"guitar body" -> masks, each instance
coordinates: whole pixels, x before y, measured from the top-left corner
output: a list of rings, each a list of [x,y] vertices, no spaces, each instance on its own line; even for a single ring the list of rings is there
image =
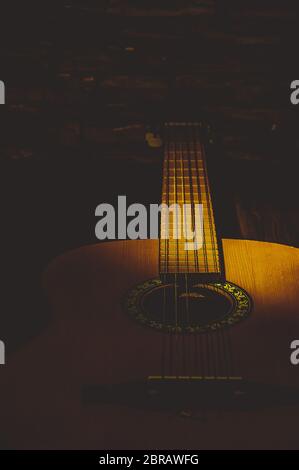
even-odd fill
[[[194,449],[298,448],[298,434],[299,404],[266,407],[249,410],[217,410],[217,402],[214,410],[204,410],[195,417],[168,410],[150,410],[139,404],[127,403],[121,398],[111,403],[89,403],[81,399],[84,387],[111,384],[132,383],[160,373],[162,333],[138,323],[123,310],[123,301],[127,292],[135,286],[158,275],[158,242],[150,240],[105,243],[81,248],[62,255],[51,263],[44,276],[44,284],[53,308],[52,320],[47,329],[11,358],[1,374],[1,424],[8,446],[19,449]],[[248,318],[230,327],[232,348],[242,376],[255,381],[299,387],[299,370],[290,364],[290,342],[298,337],[299,325],[299,250],[291,247],[255,241],[223,240],[223,245],[227,279],[245,289],[253,299],[253,308]],[[205,333],[197,333],[197,340],[205,342]],[[192,344],[195,335],[187,335],[187,343]]]

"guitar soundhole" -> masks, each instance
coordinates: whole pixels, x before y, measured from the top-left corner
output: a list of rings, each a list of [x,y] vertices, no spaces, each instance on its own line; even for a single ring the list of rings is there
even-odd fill
[[[228,315],[232,307],[232,303],[229,298],[219,293],[218,291],[201,286],[192,286],[188,292],[178,286],[176,287],[172,284],[159,287],[146,294],[142,300],[142,306],[147,315],[150,320],[163,323],[171,327],[177,326],[184,329],[190,326],[198,326],[221,320]]]
[[[247,293],[239,287],[229,282],[218,283],[182,285],[178,284],[164,284],[158,279],[152,279],[138,286],[129,293],[125,303],[126,310],[139,322],[158,330],[181,333],[195,333],[213,330],[234,324],[247,316],[251,309],[251,302]]]

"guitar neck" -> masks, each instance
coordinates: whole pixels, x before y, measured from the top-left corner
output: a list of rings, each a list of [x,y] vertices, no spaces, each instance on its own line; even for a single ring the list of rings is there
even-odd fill
[[[171,207],[174,203],[176,210],[172,211],[166,216],[162,209],[160,240],[160,275],[175,274],[196,274],[204,278],[221,278],[220,252],[218,244],[212,201],[206,163],[205,152],[200,136],[200,125],[196,123],[166,123],[165,128],[165,148],[163,172],[162,197],[162,204]],[[193,231],[194,236],[191,240],[189,228]]]

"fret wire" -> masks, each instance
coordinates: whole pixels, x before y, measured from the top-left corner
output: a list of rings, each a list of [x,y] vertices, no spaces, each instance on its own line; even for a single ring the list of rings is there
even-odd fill
[[[178,204],[182,211],[183,204],[191,203],[192,211],[192,231],[195,232],[194,208],[196,204],[202,203],[204,207],[203,222],[204,222],[203,233],[204,242],[201,250],[184,250],[186,240],[184,237],[187,233],[186,228],[186,220],[180,220],[180,224],[175,227],[183,233],[183,237],[183,241],[171,238],[171,231],[174,225],[173,216],[170,212],[168,229],[170,237],[167,241],[161,237],[160,252],[160,267],[164,272],[168,272],[167,265],[171,268],[171,273],[176,266],[179,272],[187,268],[187,272],[219,272],[219,256],[216,233],[209,190],[209,185],[204,156],[204,150],[201,145],[196,126],[180,126],[180,132],[176,132],[178,126],[166,126],[165,158],[163,168],[162,197],[162,202],[167,203],[169,208],[172,204]],[[161,229],[161,235],[165,235],[166,225],[166,220],[162,218]],[[199,259],[205,260],[205,268],[203,271],[199,265]],[[193,137],[190,142],[190,132]],[[175,246],[175,252],[172,251]]]

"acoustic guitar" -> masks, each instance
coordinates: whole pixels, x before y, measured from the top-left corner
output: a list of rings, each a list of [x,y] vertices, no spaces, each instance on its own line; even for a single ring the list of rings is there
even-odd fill
[[[60,256],[49,265],[44,275],[43,282],[52,307],[52,320],[46,330],[13,356],[0,374],[2,432],[9,447],[21,449],[298,449],[299,387],[299,370],[290,363],[290,344],[299,334],[299,250],[293,247],[256,241],[219,238],[208,173],[208,155],[202,126],[197,123],[167,123],[165,127],[162,202],[166,204],[203,204],[202,242],[199,249],[184,250],[185,237],[154,240],[126,240],[101,243],[76,249]],[[191,210],[190,217],[193,222],[195,215]]]

